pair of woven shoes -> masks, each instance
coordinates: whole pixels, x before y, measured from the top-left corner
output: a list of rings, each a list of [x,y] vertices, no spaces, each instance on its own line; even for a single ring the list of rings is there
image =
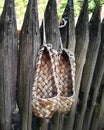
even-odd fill
[[[70,111],[72,105],[74,101],[74,97],[75,91],[74,92],[75,73],[75,59],[73,54],[69,51],[65,49],[61,49],[59,52],[54,49],[52,49],[52,46],[48,44],[49,45],[43,45],[41,49],[39,50],[36,62],[36,65],[34,77],[34,81],[32,95],[32,103],[33,113],[37,116],[43,118],[51,118],[53,114],[57,111],[61,113],[63,113],[69,111]]]

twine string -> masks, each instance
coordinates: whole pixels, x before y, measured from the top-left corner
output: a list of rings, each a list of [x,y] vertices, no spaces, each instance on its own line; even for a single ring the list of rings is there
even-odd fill
[[[46,45],[46,36],[45,23],[45,15],[43,18],[43,45]]]

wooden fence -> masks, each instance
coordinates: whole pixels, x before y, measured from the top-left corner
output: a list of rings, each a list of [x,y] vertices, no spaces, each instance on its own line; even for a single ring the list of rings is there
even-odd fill
[[[64,47],[69,49],[75,53],[76,61],[76,76],[75,87],[76,91],[75,96],[75,101],[73,106],[70,112],[66,114],[55,113],[53,117],[50,120],[46,119],[42,119],[35,117],[32,113],[31,101],[34,69],[36,56],[39,49],[43,40],[43,36],[42,25],[39,30],[38,16],[37,5],[37,0],[29,0],[23,24],[20,35],[18,40],[15,13],[14,0],[5,0],[3,11],[0,18],[0,130],[104,130],[104,18],[101,22],[100,13],[101,9],[99,1],[89,21],[88,14],[88,0],[84,0],[83,6],[80,13],[76,26],[75,27],[73,4],[73,0],[68,0],[67,5],[63,13],[62,18],[66,21],[66,25],[58,25],[57,12],[56,4],[56,0],[49,0],[44,14],[45,20],[46,42],[53,44],[54,48],[58,50],[60,47],[62,41]]]

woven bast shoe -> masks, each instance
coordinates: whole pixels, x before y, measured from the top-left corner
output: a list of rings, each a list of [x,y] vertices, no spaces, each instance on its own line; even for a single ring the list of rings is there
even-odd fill
[[[57,64],[57,61],[56,63],[58,57],[57,56],[57,52],[54,50],[53,50],[51,45],[43,45],[41,49],[39,50],[36,63],[36,68],[34,77],[34,81],[32,95],[32,103],[33,113],[37,116],[43,118],[51,118],[52,116],[57,110],[58,105],[57,104],[57,98],[58,92],[56,86],[55,79],[56,71],[55,73],[55,68]]]
[[[75,88],[75,59],[73,53],[68,50],[63,48],[59,53],[58,58],[58,63],[56,67],[56,79],[58,82],[57,87],[58,87],[60,92],[59,92],[60,94],[58,95],[60,95],[58,99],[59,107],[58,105],[58,110],[60,113],[64,113],[70,111],[71,108],[74,101],[75,91],[74,86]]]

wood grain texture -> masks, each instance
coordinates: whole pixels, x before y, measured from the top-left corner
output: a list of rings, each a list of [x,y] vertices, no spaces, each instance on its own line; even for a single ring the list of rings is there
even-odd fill
[[[88,2],[89,1],[85,0],[81,11],[79,16],[75,31],[76,33],[76,46],[75,50],[76,66],[76,72],[75,87],[75,101],[72,108],[71,112],[67,115],[66,116],[64,122],[64,126],[67,126],[63,129],[68,130],[73,130],[74,121],[75,117],[75,115],[77,108],[78,98],[80,86],[82,75],[83,69],[86,59],[87,50],[89,41],[89,37],[88,22]]]
[[[90,100],[90,104],[91,104],[88,108],[86,112],[85,118],[83,126],[83,130],[89,130],[90,125],[94,109],[94,108],[96,104],[97,96],[100,88],[101,82],[103,76],[104,70],[104,20],[103,20],[101,28],[101,42],[98,55],[97,62],[95,68],[94,74],[91,86],[91,91],[93,88],[93,93],[91,93],[90,98],[91,98]]]
[[[86,60],[83,71],[81,83],[80,89],[79,96],[80,101],[78,105],[79,109],[79,110],[76,116],[75,124],[75,128],[73,129],[78,130],[80,130],[78,129],[82,130],[82,127],[85,113],[87,104],[88,97],[90,89],[93,76],[94,71],[97,58],[98,53],[101,40],[101,32],[100,15],[100,6],[98,2],[98,5],[96,7],[92,17],[89,23],[89,44],[87,53]]]
[[[58,50],[60,46],[61,41],[60,32],[58,26],[58,22],[57,11],[57,7],[56,0],[49,0],[46,8],[44,16],[45,16],[45,23],[46,37],[46,42],[47,44],[51,44],[54,46],[52,47]]]
[[[21,126],[21,130],[29,130],[31,129],[32,113],[32,93],[33,80],[33,76],[35,69],[35,62],[38,50],[39,50],[40,46],[40,38],[39,27],[38,18],[37,5],[37,1],[31,0],[29,0],[27,7],[27,8],[23,24],[22,29],[20,35],[19,52],[18,72],[18,103],[21,114],[21,121],[22,125]]]
[[[2,14],[1,13],[0,24],[0,129],[5,130],[11,130],[11,121],[12,113],[15,107],[16,103],[16,89],[17,71],[17,32],[16,23],[14,7],[14,0],[5,0],[4,8]]]

